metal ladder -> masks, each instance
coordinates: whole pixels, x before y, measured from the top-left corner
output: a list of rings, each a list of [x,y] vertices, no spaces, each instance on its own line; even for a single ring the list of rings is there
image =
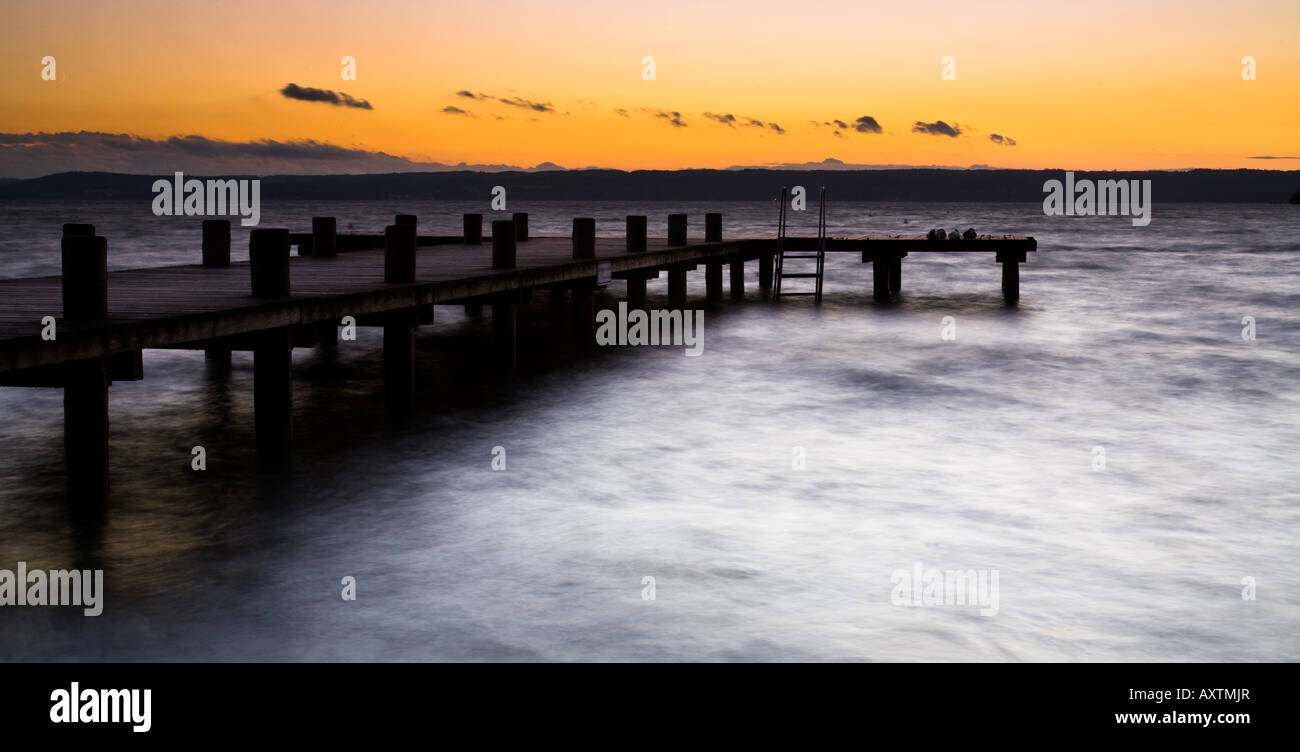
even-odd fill
[[[778,301],[782,295],[782,280],[786,278],[810,278],[815,280],[815,287],[814,291],[784,292],[786,296],[803,295],[813,295],[815,305],[820,305],[822,298],[825,252],[826,228],[825,206],[826,200],[826,190],[823,185],[820,189],[817,249],[815,253],[786,254],[784,249],[787,224],[786,210],[788,198],[787,189],[783,185],[778,221],[777,248],[775,258],[773,301]],[[784,271],[784,262],[786,258],[816,260],[815,272],[806,272],[788,273]]]

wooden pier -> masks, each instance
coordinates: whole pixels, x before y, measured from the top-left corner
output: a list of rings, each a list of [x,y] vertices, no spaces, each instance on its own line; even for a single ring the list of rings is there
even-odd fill
[[[723,299],[723,266],[730,264],[730,297],[744,298],[744,264],[758,262],[760,292],[771,290],[775,245],[772,239],[722,239],[722,215],[706,214],[703,239],[689,237],[687,215],[669,215],[668,238],[648,238],[646,216],[628,216],[624,237],[597,237],[593,218],[575,218],[570,237],[529,237],[526,213],[493,222],[485,235],[482,215],[465,215],[462,236],[419,236],[416,216],[399,214],[383,234],[337,234],[334,217],[313,217],[310,232],[292,233],[284,229],[256,229],[251,233],[249,262],[231,263],[229,220],[203,222],[201,263],[107,272],[108,242],[89,225],[64,225],[61,276],[0,280],[0,386],[47,387],[64,389],[66,474],[69,499],[75,507],[100,508],[108,499],[108,388],[113,381],[143,379],[142,350],[153,348],[203,349],[215,370],[229,369],[231,350],[253,351],[255,429],[258,463],[269,470],[284,467],[291,459],[292,347],[335,345],[340,319],[350,315],[358,325],[384,327],[385,400],[391,416],[409,415],[414,399],[414,332],[418,325],[432,323],[434,304],[461,304],[472,310],[491,306],[496,370],[506,377],[516,366],[516,317],[520,298],[537,287],[568,290],[579,340],[593,341],[595,292],[602,279],[626,279],[629,307],[646,308],[646,282],[667,272],[669,309],[687,308],[687,273],[704,265],[707,302]],[[923,236],[865,236],[826,239],[827,252],[855,252],[873,263],[875,298],[887,301],[901,289],[901,260],[911,252],[992,252],[1003,267],[1003,293],[1009,305],[1019,298],[1019,266],[1036,247],[1033,237],[989,236],[960,241],[929,241]],[[786,238],[786,251],[815,248],[816,238]]]

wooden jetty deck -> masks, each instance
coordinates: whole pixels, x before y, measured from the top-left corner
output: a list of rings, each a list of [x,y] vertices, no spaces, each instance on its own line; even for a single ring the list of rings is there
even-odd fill
[[[69,498],[78,507],[101,508],[108,498],[108,386],[115,380],[143,379],[141,351],[152,348],[202,348],[215,366],[229,368],[231,350],[253,350],[255,431],[259,464],[272,469],[285,466],[291,457],[292,347],[335,345],[341,318],[351,315],[358,325],[384,327],[385,393],[390,415],[408,414],[414,401],[414,330],[432,321],[433,304],[491,305],[496,365],[504,376],[515,372],[516,314],[521,297],[537,287],[570,291],[577,337],[591,343],[594,331],[594,292],[604,279],[626,279],[629,307],[646,308],[646,282],[668,272],[669,309],[687,308],[687,273],[704,264],[707,301],[723,299],[723,266],[730,265],[731,297],[744,298],[744,264],[758,261],[760,290],[771,289],[775,246],[771,238],[722,239],[722,215],[706,214],[704,239],[689,243],[686,214],[669,215],[668,238],[648,238],[645,216],[629,216],[624,238],[597,237],[594,219],[578,218],[569,237],[528,237],[527,214],[493,222],[491,234],[482,233],[482,215],[466,215],[464,236],[418,236],[414,216],[402,215],[381,234],[338,235],[333,218],[313,218],[311,234],[259,228],[250,235],[250,262],[231,263],[229,220],[206,220],[203,227],[202,263],[106,272],[107,242],[88,225],[64,225],[62,276],[0,280],[0,385],[63,388],[65,397],[65,447]],[[970,241],[928,241],[923,235],[828,238],[827,252],[859,252],[874,265],[876,298],[887,301],[900,287],[902,257],[917,251],[994,252],[1003,267],[1003,292],[1010,305],[1019,297],[1019,264],[1037,247],[1032,237],[987,235]],[[786,238],[786,251],[815,250],[816,238]]]

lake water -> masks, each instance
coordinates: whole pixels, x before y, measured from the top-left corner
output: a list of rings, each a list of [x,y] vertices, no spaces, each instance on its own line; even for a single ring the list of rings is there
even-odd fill
[[[1035,235],[1040,248],[1023,267],[1020,307],[1005,309],[992,254],[914,254],[904,261],[901,304],[873,305],[870,267],[850,253],[828,257],[824,305],[759,299],[756,264],[748,265],[748,299],[706,309],[703,356],[668,347],[603,348],[572,358],[560,301],[540,292],[521,316],[521,377],[505,385],[481,377],[492,324],[447,306],[418,335],[418,409],[404,429],[384,422],[380,331],[367,329],[332,355],[295,351],[295,470],[273,478],[253,472],[252,355],[239,353],[228,378],[208,376],[201,351],[145,351],[145,380],[111,387],[111,514],[101,531],[73,533],[63,501],[61,391],[0,388],[0,568],[104,567],[107,591],[103,616],[88,618],[75,608],[0,607],[0,660],[559,660],[1256,661],[1300,658],[1300,206],[1155,204],[1152,225],[1134,229],[1126,218],[1043,217],[1040,204],[830,204],[830,233],[923,232],[933,226]],[[153,218],[146,202],[73,205],[51,202],[0,206],[0,277],[57,273],[60,223],[92,221],[107,239],[113,269],[198,260],[198,218]],[[775,204],[648,204],[539,202],[525,206],[533,233],[567,232],[572,216],[596,216],[599,230],[619,233],[626,213],[651,214],[651,234],[663,234],[668,212],[687,211],[698,236],[704,211],[722,210],[728,235],[771,235]],[[340,228],[379,229],[398,211],[420,214],[422,232],[458,233],[463,203],[389,202],[266,202],[261,226],[308,230],[311,214],[337,215]],[[969,605],[894,605],[894,572],[927,569],[998,572],[997,614]],[[816,211],[792,215],[791,234],[813,234]],[[691,305],[703,305],[703,268],[690,276]],[[615,282],[598,297],[598,307],[614,307],[624,288]],[[190,470],[192,446],[206,447],[208,470]],[[666,278],[650,283],[650,304],[666,303]],[[357,600],[340,599],[343,577],[356,577]],[[235,227],[235,257],[246,257],[247,230]],[[506,471],[493,471],[493,447],[505,447]],[[1243,340],[1243,316],[1255,318],[1256,340]],[[940,338],[944,316],[954,319],[956,339]]]

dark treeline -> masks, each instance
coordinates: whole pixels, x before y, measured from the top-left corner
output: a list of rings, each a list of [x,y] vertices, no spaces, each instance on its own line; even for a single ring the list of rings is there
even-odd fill
[[[349,175],[279,175],[262,177],[261,198],[267,200],[309,199],[328,200],[400,199],[471,200],[490,198],[493,186],[505,186],[509,200],[744,201],[772,199],[783,186],[803,185],[812,201],[819,186],[826,186],[832,200],[1016,202],[1042,201],[1044,180],[1064,178],[1064,170],[979,170],[901,169],[849,171],[773,170],[706,170],[650,171],[583,170],[536,172],[438,172]],[[1218,202],[1285,203],[1300,190],[1300,171],[1239,170],[1075,172],[1076,179],[1150,179],[1155,202]],[[172,175],[131,175],[82,171],[0,183],[0,199],[82,200],[87,199],[151,199],[153,181]],[[186,175],[187,179],[254,177]]]

